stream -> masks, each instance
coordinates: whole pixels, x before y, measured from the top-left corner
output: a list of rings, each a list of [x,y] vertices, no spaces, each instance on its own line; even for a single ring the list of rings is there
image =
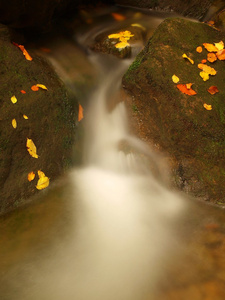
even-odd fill
[[[74,33],[74,39],[84,51],[86,58],[97,71],[96,88],[87,90],[84,98],[80,100],[85,109],[83,122],[84,137],[82,143],[82,160],[67,174],[38,195],[32,203],[0,218],[0,300],[164,300],[191,300],[221,300],[225,298],[225,218],[223,210],[194,200],[169,188],[166,167],[163,160],[151,147],[140,140],[130,132],[126,107],[121,98],[121,78],[142,46],[138,45],[133,46],[133,54],[131,58],[122,60],[108,55],[94,53],[88,49],[88,44],[96,35],[115,23],[108,23],[108,10],[96,17],[99,21],[88,30],[84,27],[82,33]],[[148,24],[149,36],[167,15],[158,13],[146,14],[139,10],[143,24]],[[73,91],[72,74],[64,74],[65,66],[62,61],[56,61],[61,49],[55,49],[56,56],[49,59],[64,77],[66,85]],[[135,16],[137,12],[127,9],[126,13]],[[124,14],[122,7],[118,12]]]

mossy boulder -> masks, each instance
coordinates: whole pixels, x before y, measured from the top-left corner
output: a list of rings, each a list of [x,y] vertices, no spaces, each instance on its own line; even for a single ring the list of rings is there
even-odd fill
[[[1,83],[0,90],[0,104],[1,108],[0,131],[0,213],[5,212],[27,201],[29,197],[40,191],[35,188],[38,180],[37,171],[42,170],[50,179],[50,186],[55,179],[61,175],[71,162],[72,147],[74,142],[76,132],[77,122],[78,102],[74,99],[69,98],[64,85],[47,61],[27,49],[33,59],[32,61],[26,60],[22,52],[10,41],[12,39],[8,30],[5,26],[1,25],[0,30],[0,61],[1,65],[0,78]],[[37,148],[38,159],[33,157],[28,153],[26,146],[27,138],[32,139]],[[31,87],[37,84],[42,84],[46,86],[48,90],[40,89],[34,92]],[[27,180],[28,173],[35,172],[36,176],[34,180],[30,182]],[[12,95],[17,98],[17,102],[13,104],[11,100]],[[11,125],[14,118],[17,123],[16,129]],[[27,115],[28,119],[24,119],[23,115]],[[22,90],[27,93],[21,93]]]
[[[225,61],[216,60],[213,64],[207,61],[207,65],[214,68],[217,72],[214,76],[210,75],[209,80],[205,81],[200,77],[198,65],[202,60],[207,58],[207,50],[203,47],[203,43],[216,43],[225,40],[225,34],[208,25],[178,18],[169,18],[161,23],[145,47],[139,54],[123,77],[123,85],[133,96],[133,102],[129,105],[135,107],[133,113],[139,133],[142,138],[159,146],[163,151],[168,153],[172,161],[173,175],[176,186],[193,196],[219,204],[225,203],[225,95]],[[180,84],[193,83],[192,88],[198,93],[192,96],[182,93],[171,79],[174,74],[180,78]],[[212,95],[207,91],[210,86],[216,86],[220,92]],[[195,64],[191,64],[189,60],[182,57],[184,53],[193,60]],[[204,104],[212,105],[212,110],[205,110]],[[200,54],[196,50],[197,46],[202,46],[203,50]]]

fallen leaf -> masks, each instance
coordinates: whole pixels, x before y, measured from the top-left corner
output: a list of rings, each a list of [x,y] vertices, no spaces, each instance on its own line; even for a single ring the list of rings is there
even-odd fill
[[[204,58],[201,62],[202,64],[203,62],[203,64],[207,62],[206,58],[205,60]]]
[[[31,88],[31,90],[36,91],[40,90],[38,89],[40,88],[36,85],[33,85]]]
[[[146,28],[140,24],[136,23],[130,25],[134,27],[138,27],[141,28],[144,32],[146,29]]]
[[[219,51],[216,53],[217,58],[220,60],[225,60],[225,49],[223,49]]]
[[[14,45],[16,46],[20,49],[27,60],[32,61],[32,58],[27,51],[23,45],[19,45],[19,44],[13,42]]]
[[[47,90],[47,87],[45,85],[41,84],[36,84],[36,86],[42,89]]]
[[[124,31],[114,34],[112,34],[108,35],[109,40],[110,39],[114,38],[112,39],[119,39],[120,42],[115,45],[116,48],[124,48],[130,45],[129,44],[127,41],[131,38],[129,37],[135,36],[129,31]]]
[[[39,190],[41,190],[49,186],[49,178],[46,176],[45,176],[44,172],[43,172],[39,170],[38,169],[38,173],[39,179],[37,183],[36,188]]]
[[[82,120],[83,118],[83,108],[79,103],[79,107],[78,118],[78,122]]]
[[[210,75],[215,75],[217,73],[215,69],[205,64],[198,64],[198,68],[202,70]]]
[[[14,120],[13,118],[12,123],[13,128],[17,128],[17,122],[15,118]]]
[[[28,177],[28,181],[32,181],[35,177],[35,173],[33,171],[29,173],[27,179]]]
[[[178,78],[175,74],[172,76],[172,80],[174,83],[178,83],[179,81],[179,76]]]
[[[27,138],[27,141],[26,146],[29,153],[32,157],[37,158],[38,158],[38,156],[36,152],[36,147],[32,140],[32,139]]]
[[[127,18],[123,15],[118,13],[111,13],[111,14],[116,21],[122,21],[126,19]]]
[[[200,74],[201,78],[202,76],[203,81],[205,81],[209,80],[209,74],[203,71],[201,71]]]
[[[197,52],[200,53],[202,52],[202,47],[200,46],[199,45],[196,49]]]
[[[24,114],[23,117],[24,119],[28,119],[28,116]]]
[[[190,89],[193,84],[194,83],[190,83],[186,84],[187,89]]]
[[[211,94],[213,95],[214,94],[220,91],[218,89],[216,86],[212,86],[208,88],[210,89],[206,90]]]
[[[224,43],[225,42],[221,41],[217,43],[214,43],[215,47],[219,50],[225,49],[224,48]]]
[[[213,62],[217,60],[217,58],[216,54],[212,53],[208,53],[207,56],[207,60],[212,63]]]
[[[211,20],[207,22],[209,25],[214,25],[215,22],[212,20]]]
[[[26,91],[22,90],[21,91],[22,94],[26,94]]]
[[[184,53],[182,56],[183,58],[188,59],[191,64],[194,64],[194,61],[190,58]]]
[[[206,110],[212,110],[212,106],[211,105],[207,105],[205,102],[203,105]]]
[[[108,35],[108,38],[111,39],[115,39],[120,38],[121,34],[119,33],[115,33],[117,34],[112,34]]]
[[[15,95],[11,97],[11,101],[14,105],[17,101],[17,98],[15,96]]]
[[[130,46],[130,45],[127,41],[123,41],[121,42],[116,44],[115,47],[118,48],[124,48],[128,46]]]
[[[212,44],[208,43],[203,43],[203,45],[208,52],[217,52],[218,50],[218,48]]]
[[[177,87],[182,93],[189,95],[193,95],[198,94],[190,87],[191,88],[187,88],[187,84],[178,84]]]

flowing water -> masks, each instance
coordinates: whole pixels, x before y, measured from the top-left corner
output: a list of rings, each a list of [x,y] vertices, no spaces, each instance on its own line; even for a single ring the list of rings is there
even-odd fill
[[[89,93],[88,105],[85,112],[85,133],[82,164],[69,172],[67,176],[45,191],[30,205],[2,218],[0,232],[1,236],[0,261],[0,300],[104,300],[204,299],[223,300],[223,295],[219,292],[224,280],[224,258],[222,254],[224,243],[223,211],[194,202],[167,188],[167,170],[160,157],[152,149],[129,132],[129,123],[124,102],[120,98],[120,88],[122,75],[131,63],[132,59],[121,60],[105,55],[89,53],[87,57],[98,71],[98,78],[95,90]],[[83,46],[90,35],[89,31],[82,42]],[[213,291],[215,298],[206,298]],[[208,242],[210,250],[205,246]]]

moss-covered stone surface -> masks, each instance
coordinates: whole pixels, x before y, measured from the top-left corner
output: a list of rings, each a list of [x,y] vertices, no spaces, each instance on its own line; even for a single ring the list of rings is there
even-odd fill
[[[0,32],[0,63],[1,67],[0,72],[0,150],[0,213],[5,212],[27,201],[27,199],[39,191],[36,188],[38,178],[37,174],[37,170],[42,170],[50,179],[50,185],[71,163],[71,153],[76,131],[78,104],[76,100],[68,97],[66,90],[51,66],[43,59],[31,52],[32,61],[27,61],[21,51],[12,43],[13,39],[10,35],[7,28],[1,25]],[[27,138],[32,139],[37,148],[38,158],[31,157],[27,150],[26,145]],[[32,86],[39,83],[46,86],[48,90],[39,89],[37,92],[31,90]],[[32,170],[37,175],[33,181],[29,182],[27,176]],[[17,123],[17,128],[13,128],[12,123],[12,119],[16,119]],[[12,95],[17,98],[17,103],[13,104],[11,100]],[[24,119],[23,115],[27,115],[28,119]],[[25,94],[21,93],[21,89],[25,91]]]
[[[225,61],[206,62],[218,72],[215,76],[210,76],[209,80],[205,81],[200,77],[198,65],[202,60],[207,58],[207,50],[203,48],[202,53],[196,52],[196,47],[206,43],[215,43],[225,39],[225,35],[207,24],[194,22],[177,18],[167,18],[158,28],[143,50],[137,57],[123,78],[123,86],[134,96],[132,105],[136,108],[133,112],[141,138],[156,144],[170,156],[173,161],[173,175],[177,186],[188,193],[205,200],[220,204],[225,203],[225,88]],[[181,84],[193,83],[192,88],[198,93],[192,96],[186,95],[179,91],[172,79],[173,74],[178,76]],[[206,90],[211,86],[218,86],[219,93],[212,95]],[[182,57],[184,53],[194,61],[194,65]],[[204,103],[212,105],[212,110],[206,110],[203,105]]]

